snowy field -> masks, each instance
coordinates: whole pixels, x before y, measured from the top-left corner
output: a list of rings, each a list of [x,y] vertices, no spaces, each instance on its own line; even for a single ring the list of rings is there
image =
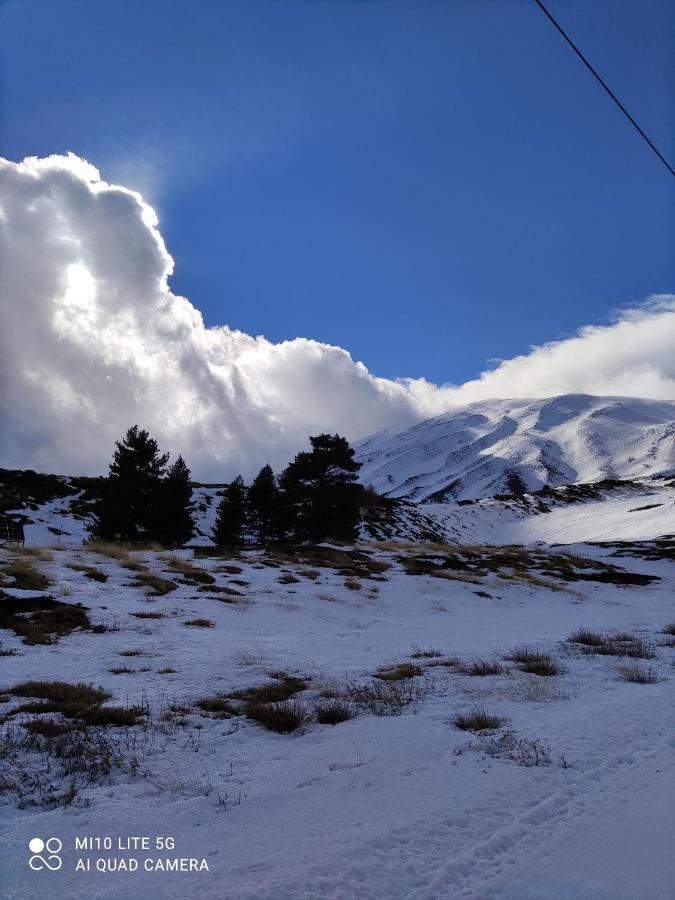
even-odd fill
[[[131,898],[147,894],[160,897],[253,898],[580,898],[670,898],[675,883],[672,700],[674,639],[663,630],[674,619],[674,565],[647,544],[617,558],[612,548],[587,545],[519,550],[505,558],[497,550],[372,543],[285,556],[250,553],[231,558],[195,551],[112,554],[62,544],[19,560],[48,579],[42,590],[16,588],[7,571],[18,554],[0,550],[5,598],[45,597],[86,607],[89,624],[45,645],[29,645],[10,630],[0,631],[2,712],[12,723],[50,716],[10,712],[27,699],[11,691],[26,680],[93,684],[112,695],[102,706],[140,707],[139,725],[108,728],[118,759],[109,773],[81,787],[68,805],[53,808],[10,797],[0,811],[3,858],[0,895],[7,898]],[[246,715],[242,692],[264,684],[296,686],[289,702],[299,705],[307,721],[291,734],[274,733]],[[29,870],[28,841],[37,836],[63,841],[60,870]],[[22,764],[46,771],[55,791],[68,788],[57,762],[26,750]],[[478,708],[498,718],[495,729],[480,733],[460,729],[455,719]],[[114,849],[134,836],[175,839],[171,851]],[[556,675],[523,672],[522,649],[548,654]],[[316,713],[338,698],[354,717],[335,725],[319,724]],[[567,639],[581,627],[600,632],[612,654]],[[195,858],[201,871],[156,871],[158,859]],[[76,837],[112,838],[113,849],[75,850]],[[138,859],[139,871],[96,872],[97,858],[105,868]],[[216,698],[230,711],[221,717],[197,704]],[[654,683],[632,683],[623,679],[636,670]],[[495,663],[494,674],[478,675],[482,661]],[[90,860],[91,871],[76,871],[77,859]]]

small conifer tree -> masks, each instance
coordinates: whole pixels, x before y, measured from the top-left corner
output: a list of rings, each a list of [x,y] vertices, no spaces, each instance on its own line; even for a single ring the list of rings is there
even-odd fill
[[[241,476],[237,476],[225,489],[223,497],[218,507],[216,521],[212,536],[215,544],[219,546],[237,546],[243,543],[245,526],[247,517],[246,502],[246,488]]]
[[[145,431],[135,425],[127,431],[123,440],[117,442],[102,496],[96,510],[90,533],[94,538],[101,540],[120,540],[130,542],[151,539],[158,514],[162,481],[168,460],[168,454],[162,454],[156,441]]]
[[[191,473],[181,455],[169,468],[161,484],[159,500],[157,507],[158,517],[153,529],[153,536],[165,546],[181,546],[192,538],[194,531],[194,525],[191,509],[192,488],[191,481]]]
[[[354,458],[354,451],[345,438],[338,435],[321,434],[310,438],[312,451],[299,453],[282,474],[279,481],[282,494],[282,501],[292,537],[301,540],[321,540],[328,537],[352,541],[356,535],[363,489],[357,482],[360,465]]]
[[[248,489],[248,508],[252,530],[260,543],[265,543],[279,535],[280,501],[280,494],[272,468],[268,463],[260,471]]]

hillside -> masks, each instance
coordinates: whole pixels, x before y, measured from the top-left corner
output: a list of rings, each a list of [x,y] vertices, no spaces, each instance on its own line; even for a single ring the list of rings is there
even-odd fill
[[[553,398],[532,400],[491,400],[471,404],[425,421],[401,432],[382,432],[356,444],[357,455],[363,466],[360,478],[384,495],[424,502],[440,502],[520,493],[569,484],[633,479],[675,472],[675,403],[633,398],[566,395]]]

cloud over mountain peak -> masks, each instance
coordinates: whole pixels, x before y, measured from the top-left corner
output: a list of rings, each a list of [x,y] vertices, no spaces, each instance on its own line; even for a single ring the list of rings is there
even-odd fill
[[[158,229],[157,216],[138,193],[104,182],[92,164],[72,154],[14,163],[0,158],[0,465],[68,472],[102,472],[115,440],[134,421],[151,429],[162,445],[184,454],[200,478],[225,478],[240,470],[248,475],[267,460],[280,467],[317,430],[338,430],[355,439],[385,428],[400,428],[458,405],[489,397],[542,397],[571,392],[637,395],[675,401],[675,296],[654,297],[640,309],[627,311],[613,325],[584,327],[576,336],[537,347],[460,386],[437,386],[420,379],[387,380],[373,375],[344,349],[302,338],[276,344],[226,327],[207,328],[193,303],[169,290],[173,263]]]

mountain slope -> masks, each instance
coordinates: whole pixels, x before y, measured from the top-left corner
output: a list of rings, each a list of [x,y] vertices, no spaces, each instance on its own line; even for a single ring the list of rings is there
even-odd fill
[[[357,456],[362,463],[361,479],[382,494],[424,502],[486,497],[504,493],[519,493],[543,487],[608,479],[630,479],[672,472],[675,468],[675,403],[635,398],[564,395],[556,398],[483,401],[450,411],[398,433],[390,431],[380,433],[356,444]]]

